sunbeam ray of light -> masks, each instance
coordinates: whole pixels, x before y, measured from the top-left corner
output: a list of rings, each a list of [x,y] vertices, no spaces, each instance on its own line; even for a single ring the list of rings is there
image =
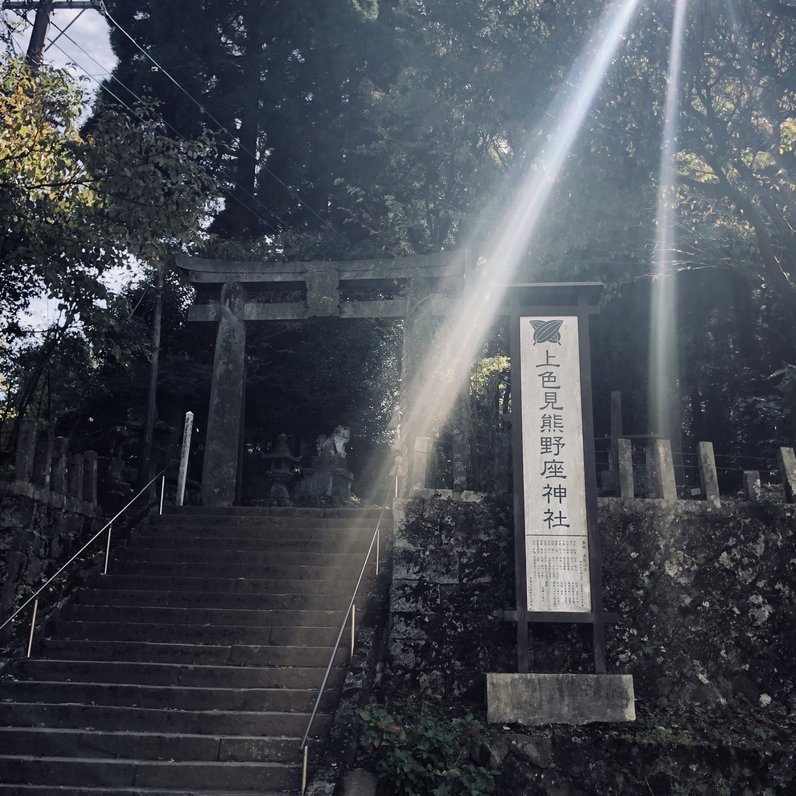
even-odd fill
[[[639,0],[615,0],[606,9],[588,43],[570,71],[568,78],[546,115],[552,119],[537,157],[526,159],[533,164],[505,211],[504,221],[492,237],[487,252],[488,267],[470,278],[467,288],[447,318],[421,368],[418,384],[408,385],[408,408],[402,423],[401,438],[407,441],[430,435],[431,428],[449,415],[461,386],[468,376],[474,358],[495,319],[508,286],[527,252],[550,193],[639,4]]]
[[[680,101],[680,76],[687,0],[676,0],[671,36],[663,135],[660,161],[656,216],[656,237],[654,255],[654,277],[652,283],[652,309],[650,319],[650,341],[649,396],[650,418],[655,431],[670,439],[679,425],[673,417],[677,399],[678,368],[676,315],[677,311],[676,276],[674,272],[675,248],[675,207],[677,186],[675,169]]]

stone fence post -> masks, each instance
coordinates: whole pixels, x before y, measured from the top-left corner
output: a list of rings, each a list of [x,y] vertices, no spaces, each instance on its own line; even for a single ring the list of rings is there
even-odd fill
[[[792,447],[781,447],[778,451],[778,463],[784,487],[785,498],[786,502],[791,503],[796,502],[796,455]]]
[[[38,425],[36,421],[25,418],[20,421],[15,462],[15,480],[28,483],[32,480],[38,429]]]
[[[720,506],[720,498],[717,473],[714,454],[713,444],[710,442],[698,442],[698,465],[700,481],[703,493],[708,503],[716,507]]]
[[[633,471],[632,450],[632,440],[620,438],[617,441],[617,464],[619,489],[620,497],[624,499],[633,499],[635,495],[634,475]]]
[[[34,484],[46,490],[50,490],[52,464],[54,441],[54,435],[51,427],[40,425],[36,445],[34,462],[33,481]]]
[[[83,497],[84,475],[84,462],[82,454],[72,454],[69,458],[68,483],[68,495],[81,501]]]
[[[762,491],[760,473],[759,471],[743,471],[743,480],[744,492],[746,499],[752,502],[759,502]]]
[[[429,455],[432,448],[432,438],[419,436],[414,439],[413,446],[411,468],[411,488],[424,488],[427,486]]]
[[[458,492],[467,489],[467,476],[469,447],[465,435],[460,430],[453,433],[452,444],[452,471],[453,489]]]
[[[677,499],[676,485],[671,444],[670,440],[656,439],[652,441],[653,451],[653,471],[656,497],[665,501],[671,502]]]
[[[90,450],[84,452],[83,457],[84,468],[83,469],[83,490],[82,499],[92,505],[96,505],[98,501],[98,491],[97,487],[98,469],[98,456],[96,452]]]
[[[67,464],[68,452],[68,440],[64,437],[59,436],[54,439],[50,489],[55,493],[63,495],[67,495],[68,475],[68,468]]]

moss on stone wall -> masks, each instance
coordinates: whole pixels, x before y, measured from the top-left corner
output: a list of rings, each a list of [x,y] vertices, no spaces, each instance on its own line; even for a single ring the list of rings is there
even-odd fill
[[[793,506],[735,503],[712,509],[705,503],[605,499],[599,502],[599,524],[604,560],[604,603],[620,616],[607,638],[609,671],[634,675],[639,721],[628,725],[557,726],[532,730],[516,727],[493,727],[485,732],[480,750],[470,750],[479,764],[489,755],[499,794],[651,793],[656,794],[776,794],[796,791],[793,753],[796,736],[796,611],[793,589],[796,560],[796,512]],[[509,505],[502,501],[464,502],[430,496],[401,506],[405,521],[396,529],[387,669],[378,698],[394,712],[412,717],[484,715],[484,673],[515,670],[514,626],[492,616],[494,611],[514,606],[513,521]],[[590,671],[589,638],[572,626],[534,627],[534,671]],[[527,753],[540,745],[547,751],[541,756]]]

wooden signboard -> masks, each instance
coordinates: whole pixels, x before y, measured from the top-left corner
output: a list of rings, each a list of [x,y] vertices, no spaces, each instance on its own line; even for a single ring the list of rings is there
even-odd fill
[[[588,329],[602,286],[596,282],[512,285],[510,296],[516,579],[517,611],[507,612],[507,618],[517,622],[518,671],[529,672],[529,625],[535,622],[572,622],[592,624],[595,672],[605,673],[604,623],[616,618],[602,611],[601,560],[596,521],[596,475],[592,413]]]

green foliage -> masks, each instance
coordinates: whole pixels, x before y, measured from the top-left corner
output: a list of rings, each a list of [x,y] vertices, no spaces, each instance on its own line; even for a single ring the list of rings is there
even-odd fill
[[[400,796],[451,796],[459,795],[476,796],[491,792],[494,786],[494,772],[487,768],[475,765],[470,759],[470,746],[484,732],[484,727],[469,714],[462,719],[442,720],[420,715],[413,722],[404,722],[390,715],[382,706],[374,705],[360,711],[363,744],[375,761],[375,772],[378,778],[390,788],[390,793]]]
[[[211,147],[206,137],[190,143],[169,138],[161,122],[145,108],[139,109],[140,119],[132,119],[126,112],[100,107],[90,131],[81,133],[77,123],[84,104],[81,88],[63,71],[44,68],[34,75],[23,61],[5,61],[0,66],[0,170],[0,269],[10,277],[0,281],[0,321],[7,332],[17,333],[16,316],[33,297],[44,293],[58,300],[64,329],[78,318],[87,324],[101,307],[96,304],[108,295],[101,278],[111,267],[128,265],[131,255],[149,262],[166,254],[166,250],[194,231],[212,183],[202,165]]]

